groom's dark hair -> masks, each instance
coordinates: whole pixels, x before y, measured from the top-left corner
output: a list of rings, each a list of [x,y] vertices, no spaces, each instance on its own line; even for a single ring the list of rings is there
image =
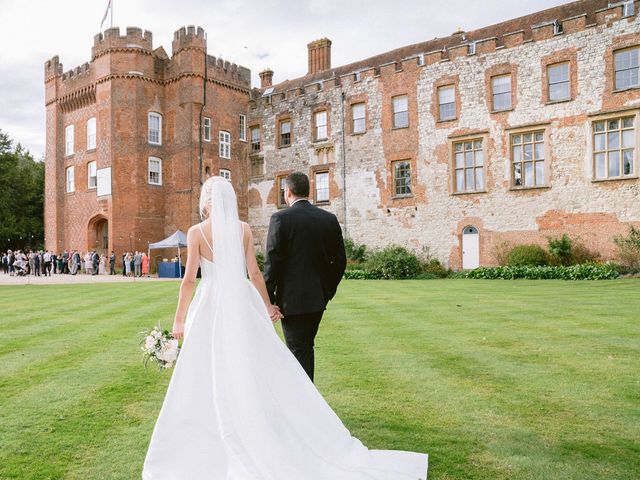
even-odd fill
[[[309,179],[307,175],[301,172],[295,172],[288,175],[285,180],[286,185],[293,195],[297,197],[304,198],[309,197],[310,190],[310,186]]]

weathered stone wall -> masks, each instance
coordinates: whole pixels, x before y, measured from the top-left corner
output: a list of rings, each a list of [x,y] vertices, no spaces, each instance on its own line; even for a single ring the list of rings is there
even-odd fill
[[[316,154],[328,146],[331,150],[328,166],[332,176],[331,203],[324,207],[336,214],[351,238],[375,248],[398,242],[419,251],[425,249],[455,269],[462,267],[461,238],[463,228],[473,224],[480,232],[480,264],[495,264],[494,247],[502,242],[547,244],[547,237],[568,233],[609,259],[614,253],[612,236],[626,231],[628,223],[640,222],[639,178],[594,182],[592,151],[592,121],[600,115],[614,114],[635,115],[636,146],[634,170],[638,173],[640,90],[634,89],[623,92],[613,92],[613,51],[617,48],[640,45],[640,22],[637,17],[621,18],[621,6],[564,20],[565,33],[554,35],[552,24],[531,26],[531,39],[518,32],[476,43],[476,54],[468,54],[467,45],[424,54],[423,62],[413,57],[360,71],[357,82],[352,71],[330,79],[292,88],[290,81],[267,96],[258,96],[250,106],[250,121],[261,126],[265,175],[249,182],[249,217],[259,243],[264,244],[269,217],[277,207],[277,177],[297,169],[312,174],[324,158]],[[528,126],[545,132],[546,182],[542,188],[516,189],[512,187],[509,136],[516,129]],[[456,194],[453,187],[452,143],[465,138],[483,138],[485,192]],[[570,62],[572,100],[560,103],[546,102],[546,65],[560,61]],[[513,108],[507,112],[491,113],[490,76],[504,73],[512,74]],[[409,160],[412,170],[412,198],[393,198],[391,161]],[[437,86],[455,84],[458,114],[456,120],[443,122],[437,120]],[[311,141],[312,111],[325,104],[330,114],[329,141],[318,144]],[[409,95],[409,128],[392,129],[391,97],[402,94]],[[366,101],[367,133],[354,135],[349,131],[350,103]],[[277,148],[277,118],[289,115],[293,123],[293,146]],[[347,192],[343,195],[342,105],[345,111],[344,148]]]

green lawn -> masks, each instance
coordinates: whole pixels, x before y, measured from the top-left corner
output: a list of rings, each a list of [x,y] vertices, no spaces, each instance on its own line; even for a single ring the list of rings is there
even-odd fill
[[[432,281],[345,281],[326,315],[317,340],[317,386],[350,430],[370,447],[422,451],[430,454],[429,479],[640,479],[640,281],[632,280],[593,282],[436,280]],[[5,343],[0,350],[0,479],[138,479],[150,436],[170,374],[142,368],[138,332],[158,321],[169,328],[174,314],[178,283],[114,284],[0,287],[0,332]]]

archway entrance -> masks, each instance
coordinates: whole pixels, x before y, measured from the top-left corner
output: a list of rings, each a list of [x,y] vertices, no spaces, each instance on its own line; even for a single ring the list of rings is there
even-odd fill
[[[87,240],[87,250],[95,250],[101,254],[107,254],[109,246],[109,235],[108,220],[102,216],[98,216],[90,220],[88,225]]]
[[[462,236],[462,265],[463,269],[474,269],[479,267],[479,233],[477,228],[473,226],[468,226],[463,229]]]

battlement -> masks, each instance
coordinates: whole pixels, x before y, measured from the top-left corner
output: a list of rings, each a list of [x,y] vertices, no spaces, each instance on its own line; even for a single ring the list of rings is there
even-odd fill
[[[198,27],[191,25],[192,26],[183,27],[175,31],[172,46],[172,55],[176,55],[181,50],[191,47],[201,48],[204,49],[206,45],[206,35],[202,27]]]
[[[153,50],[152,39],[152,32],[136,27],[126,27],[126,33],[121,36],[119,27],[112,27],[94,36],[94,45],[92,49],[92,59],[100,54],[111,49],[118,48],[126,48],[128,49],[135,48],[150,52]]]
[[[45,82],[60,75],[62,75],[63,71],[63,64],[59,60],[59,56],[56,55],[50,59],[45,62],[44,68],[44,72]]]

